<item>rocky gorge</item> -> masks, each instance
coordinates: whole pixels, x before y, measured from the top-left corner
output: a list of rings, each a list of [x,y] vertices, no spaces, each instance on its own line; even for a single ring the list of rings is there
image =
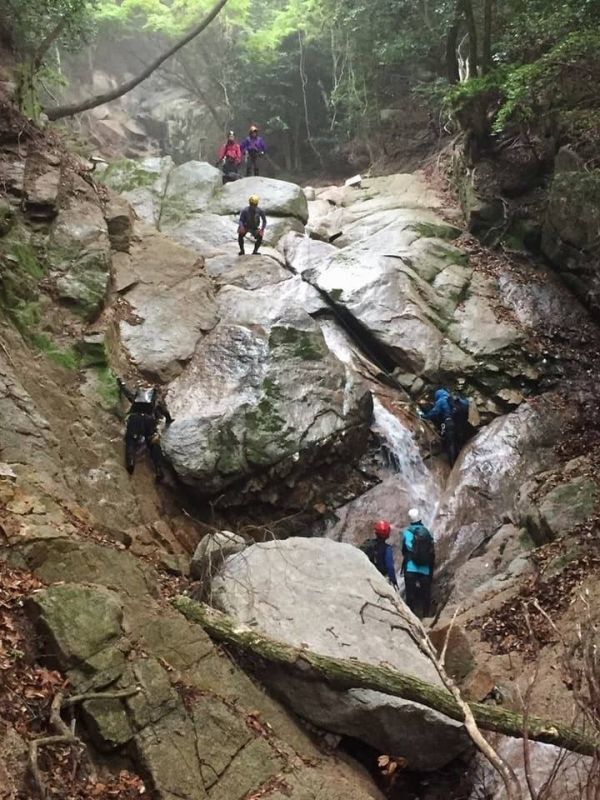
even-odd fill
[[[169,157],[115,161],[93,175],[58,143],[29,128],[23,142],[4,137],[0,159],[0,462],[0,550],[7,568],[32,576],[36,588],[19,596],[19,621],[35,646],[16,658],[61,674],[78,696],[77,730],[102,771],[113,772],[124,765],[142,778],[149,794],[163,800],[294,798],[440,797],[434,784],[445,769],[459,772],[462,797],[505,797],[497,779],[477,777],[481,770],[461,723],[423,705],[363,688],[340,691],[282,668],[266,669],[216,643],[169,602],[177,594],[200,598],[228,614],[238,625],[318,654],[391,667],[441,688],[439,673],[407,633],[389,623],[388,585],[357,549],[377,517],[391,519],[397,559],[408,508],[417,504],[436,536],[439,566],[432,642],[456,619],[445,665],[470,699],[522,710],[521,698],[536,668],[542,693],[531,702],[534,713],[569,723],[570,698],[559,673],[540,666],[502,615],[534,584],[557,584],[548,610],[558,626],[570,624],[568,602],[584,589],[594,593],[594,525],[599,489],[593,461],[598,419],[590,384],[600,341],[595,322],[549,265],[488,252],[463,231],[460,213],[423,172],[365,179],[359,187],[329,186],[311,189],[267,178],[248,178],[222,187],[220,171],[201,161],[175,165]],[[123,411],[114,376],[157,384],[175,420],[161,434],[169,471],[165,486],[155,486],[143,458],[130,479],[122,462]],[[450,470],[434,429],[417,418],[416,409],[441,384],[470,396],[480,415],[480,426]],[[259,256],[237,256],[236,216],[251,192],[259,195],[268,218],[266,245]],[[0,748],[0,773],[15,799],[25,778],[30,731],[2,719],[10,753]],[[554,798],[574,797],[579,762],[563,770]],[[376,769],[376,756],[396,758],[406,774],[388,782]],[[522,751],[507,737],[498,743],[524,781]],[[551,761],[550,745],[530,744],[535,765]],[[559,641],[542,638],[548,663],[557,657]],[[348,756],[360,750],[371,772]],[[211,549],[217,531],[233,531]]]

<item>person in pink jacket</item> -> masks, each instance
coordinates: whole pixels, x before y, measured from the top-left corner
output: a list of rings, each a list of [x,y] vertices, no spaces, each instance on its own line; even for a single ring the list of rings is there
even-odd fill
[[[234,131],[229,131],[228,137],[226,143],[219,148],[218,159],[217,165],[222,165],[223,175],[223,184],[239,179],[239,170],[242,160],[242,153],[239,145],[235,140]]]

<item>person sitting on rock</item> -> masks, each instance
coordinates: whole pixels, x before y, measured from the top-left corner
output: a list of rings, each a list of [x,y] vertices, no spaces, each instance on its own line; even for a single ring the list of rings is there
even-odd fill
[[[160,442],[160,434],[158,428],[159,421],[164,418],[168,426],[174,421],[165,404],[160,398],[156,387],[140,386],[134,391],[130,390],[122,380],[118,377],[117,382],[119,389],[131,403],[127,418],[125,437],[125,462],[127,471],[130,475],[134,472],[136,457],[140,446],[143,440],[148,449],[154,466],[156,481],[161,482],[164,476],[163,457]]]
[[[245,251],[244,246],[244,238],[248,233],[255,239],[253,254],[257,254],[262,243],[267,222],[265,214],[259,206],[259,198],[255,195],[249,196],[249,205],[241,211],[239,219],[238,233],[239,255],[244,255]]]
[[[249,135],[241,142],[241,150],[246,159],[246,176],[259,175],[259,160],[267,151],[266,145],[262,137],[258,135],[258,128],[253,124],[249,130]]]
[[[223,184],[237,180],[239,177],[239,170],[242,160],[242,154],[240,146],[235,140],[235,136],[233,131],[229,131],[228,137],[226,143],[219,149],[217,166],[222,165],[223,178],[222,179]]]
[[[430,531],[422,524],[419,511],[415,508],[411,508],[408,513],[410,524],[402,533],[402,553],[403,557],[402,572],[404,577],[406,594],[406,602],[411,611],[421,619],[430,615],[431,588],[435,562],[435,550],[433,537]]]
[[[385,576],[394,587],[398,589],[392,546],[387,543],[391,532],[391,524],[386,520],[379,520],[374,525],[374,529],[375,537],[364,542],[360,549],[365,553],[381,574]]]
[[[469,424],[468,420],[469,410],[469,401],[461,397],[451,395],[446,389],[440,388],[434,393],[434,404],[427,412],[420,411],[419,416],[423,419],[433,421],[439,428],[444,448],[451,466],[455,463],[460,451],[469,437]]]

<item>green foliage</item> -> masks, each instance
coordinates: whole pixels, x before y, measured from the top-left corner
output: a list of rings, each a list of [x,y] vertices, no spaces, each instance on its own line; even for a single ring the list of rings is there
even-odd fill
[[[99,389],[100,398],[104,407],[110,410],[117,406],[120,397],[115,375],[109,367],[98,367],[94,370]]]
[[[105,171],[101,173],[100,178],[102,182],[119,192],[131,191],[138,188],[151,186],[159,177],[158,173],[148,171],[131,159],[114,160]]]
[[[71,347],[63,349],[57,345],[46,334],[42,333],[29,331],[25,338],[31,344],[37,349],[48,357],[53,362],[66,369],[76,371],[80,366],[80,359],[78,353]]]

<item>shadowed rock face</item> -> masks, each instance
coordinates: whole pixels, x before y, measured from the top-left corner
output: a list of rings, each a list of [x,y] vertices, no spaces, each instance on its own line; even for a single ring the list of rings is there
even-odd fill
[[[362,552],[352,546],[323,539],[294,538],[283,541],[254,545],[240,554],[229,557],[212,584],[212,602],[242,624],[256,626],[267,635],[295,646],[309,647],[314,652],[341,658],[353,658],[373,664],[387,663],[406,673],[438,685],[440,680],[433,664],[423,655],[402,625],[389,599],[392,589]],[[417,704],[365,690],[335,692],[325,685],[292,677],[284,671],[269,669],[263,678],[299,715],[328,730],[358,738],[382,751],[405,757],[414,769],[433,770],[450,761],[467,747],[467,739],[461,725]],[[407,618],[413,616],[405,609]]]
[[[460,378],[478,383],[488,397],[507,384],[535,381],[539,374],[528,355],[530,336],[526,321],[519,321],[505,301],[496,279],[473,269],[466,254],[449,242],[461,233],[438,216],[439,200],[416,174],[365,181],[361,190],[342,189],[335,193],[324,191],[310,204],[309,231],[344,231],[334,245],[289,234],[282,244],[289,265],[359,323],[402,372],[422,377],[430,383]]]

